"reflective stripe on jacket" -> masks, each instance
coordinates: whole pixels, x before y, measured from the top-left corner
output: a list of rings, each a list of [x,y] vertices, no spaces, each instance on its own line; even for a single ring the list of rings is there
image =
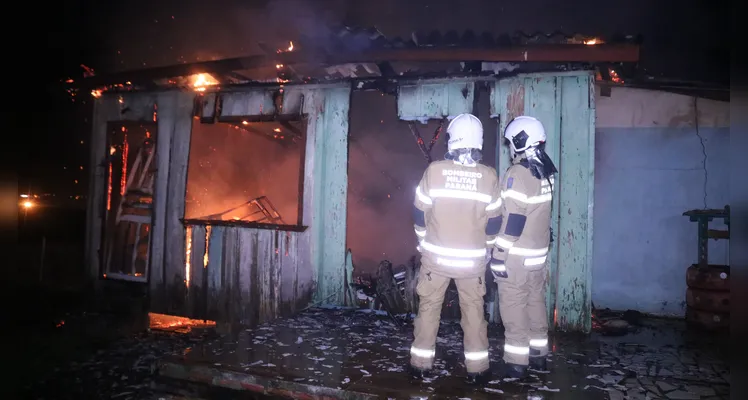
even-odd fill
[[[440,274],[452,278],[464,278],[484,275],[487,256],[487,249],[493,246],[501,225],[500,216],[501,199],[498,179],[495,169],[484,165],[466,166],[450,160],[444,160],[430,164],[415,191],[414,210],[414,228],[419,240],[419,249],[422,255],[422,264]]]
[[[501,213],[502,225],[495,244],[496,248],[504,251],[494,250],[491,263],[491,269],[502,273],[505,269],[500,262],[513,255],[523,257],[523,265],[531,269],[539,268],[545,264],[549,250],[552,197],[553,176],[542,180],[533,176],[531,172],[525,165],[519,163],[511,166],[507,171],[501,182],[501,196],[502,200]]]

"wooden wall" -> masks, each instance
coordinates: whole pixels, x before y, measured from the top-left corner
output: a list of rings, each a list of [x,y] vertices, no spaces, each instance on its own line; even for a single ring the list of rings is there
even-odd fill
[[[594,75],[588,71],[528,74],[496,81],[491,94],[491,113],[499,118],[499,135],[503,135],[506,126],[515,116],[528,115],[537,118],[543,123],[547,136],[546,151],[559,169],[554,190],[552,225],[554,241],[551,245],[547,294],[549,321],[559,329],[567,331],[589,332],[591,328],[591,266],[593,250],[594,162],[595,112]],[[511,163],[509,150],[501,140],[496,150],[499,163],[499,174],[503,174]]]
[[[197,224],[188,226],[190,257],[186,268],[189,272],[189,278],[185,286],[184,294],[172,303],[179,306],[174,311],[191,318],[212,320],[252,326],[272,320],[280,316],[293,315],[311,302],[314,287],[313,282],[303,270],[309,266],[308,250],[299,244],[299,237],[305,233],[229,226],[215,226]]]
[[[158,121],[157,164],[149,274],[150,309],[155,312],[234,323],[253,324],[292,314],[313,302],[336,305],[346,305],[353,267],[346,260],[346,238],[348,116],[351,88],[348,84],[338,85],[301,85],[204,94],[174,91],[157,93],[107,94],[97,101],[91,153],[92,174],[90,193],[86,252],[90,278],[101,284],[99,253],[102,242],[101,221],[105,196],[104,169],[106,126],[108,122],[127,120]],[[268,117],[305,118],[307,123],[302,206],[303,226],[292,232],[236,226],[210,226],[202,223],[187,225],[183,222],[191,130],[195,109],[203,120],[227,121]],[[207,252],[208,263],[204,264],[194,258]],[[186,254],[189,243],[189,260]]]

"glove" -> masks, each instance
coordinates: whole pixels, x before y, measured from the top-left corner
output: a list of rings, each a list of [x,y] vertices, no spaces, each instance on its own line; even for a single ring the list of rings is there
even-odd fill
[[[505,264],[503,262],[499,263],[496,262],[496,260],[493,260],[491,264],[491,271],[496,281],[501,278],[505,279],[508,278],[508,275]]]
[[[506,279],[508,276],[506,267],[505,263],[506,253],[504,250],[498,248],[494,248],[492,253],[492,257],[489,264],[491,271],[494,276],[495,280],[502,278]]]

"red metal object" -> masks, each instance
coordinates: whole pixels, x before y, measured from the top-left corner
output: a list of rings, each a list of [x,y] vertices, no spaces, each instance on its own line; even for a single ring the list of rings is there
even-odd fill
[[[701,268],[695,264],[690,266],[687,270],[686,280],[689,288],[719,291],[730,291],[730,269],[728,266],[716,265],[709,265],[705,268]]]
[[[729,314],[725,314],[699,310],[687,306],[686,313],[686,320],[690,325],[695,326],[709,330],[720,330],[729,329],[730,323],[730,318]]]
[[[701,290],[701,289],[688,288],[686,294],[686,302],[689,307],[700,310],[709,312],[729,314],[730,310],[730,292],[720,291]]]

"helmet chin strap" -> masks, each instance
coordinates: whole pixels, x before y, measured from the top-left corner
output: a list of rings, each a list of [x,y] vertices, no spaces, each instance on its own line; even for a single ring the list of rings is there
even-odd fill
[[[482,152],[478,149],[457,149],[449,152],[445,155],[445,159],[454,161],[455,162],[467,166],[475,166],[479,162],[482,157]]]
[[[554,174],[558,172],[553,162],[544,150],[543,145],[539,146],[533,146],[525,150],[523,154],[528,163],[528,167],[533,175],[538,179],[547,179]]]

